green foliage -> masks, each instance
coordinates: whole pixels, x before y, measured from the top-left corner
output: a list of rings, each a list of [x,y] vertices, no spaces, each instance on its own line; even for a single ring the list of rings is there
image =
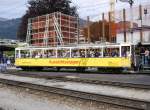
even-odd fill
[[[11,57],[15,55],[15,51],[5,51],[4,53],[7,57]]]
[[[28,10],[27,10],[25,15],[22,17],[22,21],[21,25],[20,25],[17,33],[17,37],[22,40],[25,40],[26,39],[26,35],[27,29],[28,18],[30,18],[42,15],[51,13],[56,12],[62,12],[62,13],[74,16],[77,16],[76,9],[76,7],[71,7],[70,5],[71,1],[69,0],[29,0],[28,5]]]

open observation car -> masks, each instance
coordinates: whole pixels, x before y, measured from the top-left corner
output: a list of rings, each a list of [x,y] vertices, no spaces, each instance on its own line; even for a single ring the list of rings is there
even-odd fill
[[[113,69],[121,69],[126,68],[130,69],[136,64],[135,62],[132,45],[130,44],[91,44],[87,45],[78,45],[72,46],[52,47],[46,47],[48,48],[42,47],[20,47],[15,49],[15,55],[16,61],[15,59],[15,64],[17,67],[21,67],[23,69],[42,69],[45,67],[49,68],[54,67],[58,69],[63,68],[74,68],[78,70],[79,71],[83,71],[87,68],[90,67],[94,67],[99,69],[108,69],[106,68]]]

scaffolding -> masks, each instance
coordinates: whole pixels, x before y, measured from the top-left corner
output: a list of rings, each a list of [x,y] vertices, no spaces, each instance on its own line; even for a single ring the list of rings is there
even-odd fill
[[[61,46],[75,44],[77,43],[79,31],[78,30],[78,18],[76,17],[70,16],[59,12],[55,12],[55,13],[45,15],[36,17],[34,18],[30,18],[28,21],[27,38],[26,40],[30,47],[31,46],[41,46],[45,47],[52,46]]]

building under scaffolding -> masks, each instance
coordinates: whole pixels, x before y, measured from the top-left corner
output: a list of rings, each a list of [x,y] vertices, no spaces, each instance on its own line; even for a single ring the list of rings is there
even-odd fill
[[[60,13],[61,12],[56,12],[54,13],[45,15],[36,17],[34,18],[29,19],[28,23],[27,38],[27,42],[29,45],[30,46],[53,46],[66,45],[70,45],[76,43],[77,43],[78,35],[78,19],[79,18],[75,17]]]

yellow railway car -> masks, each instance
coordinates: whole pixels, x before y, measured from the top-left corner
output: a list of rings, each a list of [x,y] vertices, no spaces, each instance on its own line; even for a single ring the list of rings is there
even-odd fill
[[[17,67],[21,67],[23,69],[31,68],[42,69],[45,67],[49,68],[54,67],[55,67],[59,70],[61,68],[75,68],[79,71],[83,71],[87,68],[90,67],[94,67],[99,69],[104,68],[131,68],[132,66],[133,61],[134,63],[132,56],[132,48],[131,44],[93,44],[89,45],[81,45],[66,47],[68,46],[56,47],[46,47],[48,48],[42,47],[20,47],[15,49],[15,55],[16,61],[15,59],[15,64]]]

